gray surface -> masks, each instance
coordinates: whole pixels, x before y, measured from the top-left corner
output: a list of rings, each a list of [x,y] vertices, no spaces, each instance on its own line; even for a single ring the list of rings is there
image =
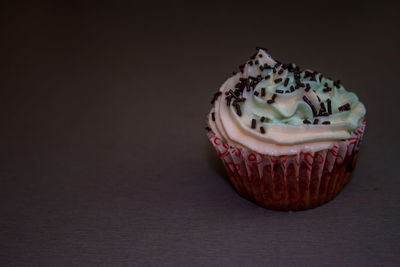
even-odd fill
[[[134,3],[130,5],[65,7],[48,4],[21,6],[9,3],[1,8],[0,151],[0,264],[6,266],[135,266],[222,266],[355,266],[400,265],[399,254],[400,206],[398,158],[398,121],[394,116],[398,107],[399,38],[396,19],[398,6],[380,3],[349,6],[339,2],[331,5],[296,3],[274,4],[263,1],[250,6],[235,4],[186,5],[181,3],[140,6]],[[367,131],[353,180],[333,202],[313,210],[293,213],[269,211],[239,197],[224,179],[223,170],[202,128],[212,94],[234,69],[253,53],[256,45],[269,47],[272,55],[284,62],[294,62],[341,80],[345,87],[357,93],[368,109]]]

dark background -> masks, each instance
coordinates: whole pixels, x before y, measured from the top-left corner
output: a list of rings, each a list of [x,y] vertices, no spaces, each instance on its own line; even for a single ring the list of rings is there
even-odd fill
[[[3,1],[1,5],[0,60],[0,265],[7,266],[192,266],[196,265],[213,266],[353,266],[400,265],[400,206],[398,157],[399,143],[399,54],[398,5],[383,2],[355,4],[337,1],[331,3],[282,2],[211,2],[189,3],[173,1],[167,4],[148,1],[134,3],[82,4],[78,2],[21,4]],[[205,134],[204,122],[212,95],[233,71],[253,54],[257,45],[268,47],[273,57],[283,62],[294,62],[340,80],[348,90],[356,92],[367,108],[367,129],[358,164],[352,180],[336,199],[320,208],[296,213],[269,211],[239,197],[223,178],[225,174]]]

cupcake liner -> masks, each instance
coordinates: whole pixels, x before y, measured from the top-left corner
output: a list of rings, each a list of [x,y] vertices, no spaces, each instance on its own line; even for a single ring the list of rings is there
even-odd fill
[[[239,145],[226,143],[211,130],[206,133],[217,152],[228,174],[229,179],[236,190],[241,196],[269,209],[288,210],[304,210],[319,206],[333,199],[343,188],[349,180],[356,163],[366,123],[365,119],[359,128],[355,130],[350,138],[341,141],[331,149],[322,150],[314,153],[307,152],[290,155],[273,156],[259,153],[250,150]]]

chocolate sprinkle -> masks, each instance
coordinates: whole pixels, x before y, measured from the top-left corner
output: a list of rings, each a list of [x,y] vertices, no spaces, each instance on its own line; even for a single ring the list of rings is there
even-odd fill
[[[242,116],[242,111],[241,113],[240,105],[239,104],[235,104],[236,111],[238,115],[238,116]]]
[[[254,65],[259,65],[259,61],[257,60],[256,59],[254,63],[256,64]]]
[[[230,93],[232,97],[237,98],[236,94],[231,90],[233,89],[230,89],[229,92]]]
[[[340,80],[336,80],[338,81],[334,81],[334,86],[338,88],[340,88],[340,82],[341,84]]]
[[[338,108],[339,111],[347,111],[351,109],[350,104],[348,103],[345,104],[339,107]]]
[[[221,94],[222,96],[222,92],[218,91],[218,92],[214,94],[212,101],[211,99],[211,104],[214,104],[217,99]]]
[[[276,93],[283,93],[285,91],[281,90],[276,90]]]
[[[263,115],[260,119],[261,122],[264,122],[265,121],[265,117]]]
[[[273,104],[274,102],[274,100],[272,99],[270,99],[266,102],[269,104]]]
[[[332,114],[331,104],[331,100],[329,99],[327,99],[328,113],[331,114]]]
[[[211,115],[212,115],[212,120],[215,121],[215,113],[213,111]]]
[[[292,86],[294,85],[290,86],[290,91],[292,92],[296,89]]]
[[[206,127],[204,128],[208,131],[209,131],[213,130],[209,127]]]
[[[314,119],[313,124],[318,124],[319,120],[318,119]]]
[[[320,103],[321,110],[322,112],[326,112],[326,110],[325,106],[323,102]]]
[[[287,86],[289,81],[289,78],[286,78],[284,84],[284,86]]]
[[[252,119],[251,126],[252,129],[255,129],[256,127],[256,120],[254,119]]]
[[[260,131],[263,135],[265,133],[265,129],[262,127],[260,127]]]
[[[307,124],[311,124],[311,122],[307,119],[306,119],[302,121],[304,122],[302,123]]]
[[[254,91],[254,95],[257,96],[260,94],[256,91]]]
[[[265,88],[263,88],[265,87],[261,88],[261,96],[264,97],[265,95]]]
[[[311,89],[310,84],[307,84],[305,90],[307,92]]]
[[[253,66],[254,62],[253,64],[253,61],[249,61],[249,65],[252,66]]]
[[[322,123],[322,124],[327,125],[331,124],[330,123],[330,121],[325,121],[323,122]]]
[[[267,75],[263,78],[266,80],[270,78],[270,75]]]
[[[328,87],[327,87],[323,89],[323,92],[326,93],[331,91],[332,89]]]
[[[277,96],[276,94],[273,94],[271,98],[273,100],[275,100]]]
[[[284,69],[280,69],[278,72],[279,76],[280,75],[283,73]]]
[[[314,117],[318,115],[317,114],[316,110],[314,106],[306,96],[303,96],[303,100],[311,107]]]
[[[282,80],[282,78],[277,78],[279,79],[275,79],[274,82],[276,83],[280,83]]]

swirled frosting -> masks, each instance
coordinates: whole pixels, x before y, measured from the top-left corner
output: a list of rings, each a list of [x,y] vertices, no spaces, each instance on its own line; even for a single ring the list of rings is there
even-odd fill
[[[299,67],[294,64],[283,64],[274,60],[263,48],[258,48],[258,52],[245,64],[239,67],[241,71],[228,79],[221,87],[212,100],[213,106],[209,116],[209,124],[212,130],[225,141],[241,145],[257,152],[270,155],[295,154],[301,151],[306,152],[313,152],[324,149],[330,148],[340,140],[349,138],[354,130],[359,127],[366,113],[366,109],[355,94],[347,91],[338,81],[333,81],[314,71],[308,70],[300,71]]]

